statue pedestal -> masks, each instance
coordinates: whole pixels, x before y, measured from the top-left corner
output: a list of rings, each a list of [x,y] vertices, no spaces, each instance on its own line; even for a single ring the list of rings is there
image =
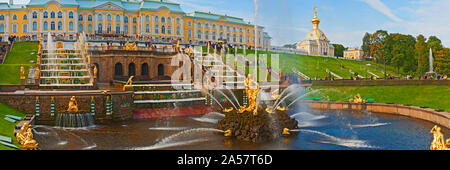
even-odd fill
[[[20,79],[20,89],[23,90],[25,89],[25,79]]]
[[[93,87],[94,89],[98,89],[98,85],[97,78],[94,78]]]

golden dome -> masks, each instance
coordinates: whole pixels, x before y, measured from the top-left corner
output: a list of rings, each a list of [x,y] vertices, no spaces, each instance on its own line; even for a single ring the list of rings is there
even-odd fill
[[[315,7],[314,10],[314,17],[311,21],[313,24],[314,28],[318,28],[318,26],[320,22],[319,18],[317,16],[317,7]]]

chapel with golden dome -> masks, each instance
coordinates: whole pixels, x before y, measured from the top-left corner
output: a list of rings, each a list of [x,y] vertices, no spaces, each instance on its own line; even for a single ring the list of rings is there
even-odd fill
[[[314,17],[311,21],[313,25],[313,29],[310,30],[306,35],[305,39],[297,43],[297,49],[303,51],[309,55],[326,56],[334,56],[334,47],[330,42],[323,31],[319,29],[319,26],[320,20],[317,16],[317,8],[314,8]]]

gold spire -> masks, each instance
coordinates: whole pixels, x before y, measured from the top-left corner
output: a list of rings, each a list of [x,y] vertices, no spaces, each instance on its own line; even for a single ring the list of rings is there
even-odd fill
[[[314,7],[314,17],[311,21],[313,24],[313,28],[316,29],[317,29],[320,22],[319,18],[317,16],[317,7]]]

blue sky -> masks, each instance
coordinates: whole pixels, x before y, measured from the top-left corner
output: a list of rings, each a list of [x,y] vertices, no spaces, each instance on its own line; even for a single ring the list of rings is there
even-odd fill
[[[365,32],[373,32],[379,29],[384,29],[392,33],[412,34],[414,37],[421,33],[427,37],[431,35],[438,36],[446,47],[450,47],[450,0],[258,0],[258,11],[257,24],[265,27],[266,31],[272,36],[272,45],[278,45],[291,44],[299,41],[303,39],[308,31],[312,28],[311,20],[313,16],[315,5],[318,9],[318,16],[321,21],[319,28],[323,30],[332,43],[338,43],[348,47],[356,47],[362,45],[362,38]],[[254,22],[254,0],[170,0],[180,3],[184,12],[190,12],[198,10],[230,15],[243,18],[247,21]],[[20,3],[28,2],[28,0],[15,0],[15,2]],[[9,0],[0,0],[4,2]]]

